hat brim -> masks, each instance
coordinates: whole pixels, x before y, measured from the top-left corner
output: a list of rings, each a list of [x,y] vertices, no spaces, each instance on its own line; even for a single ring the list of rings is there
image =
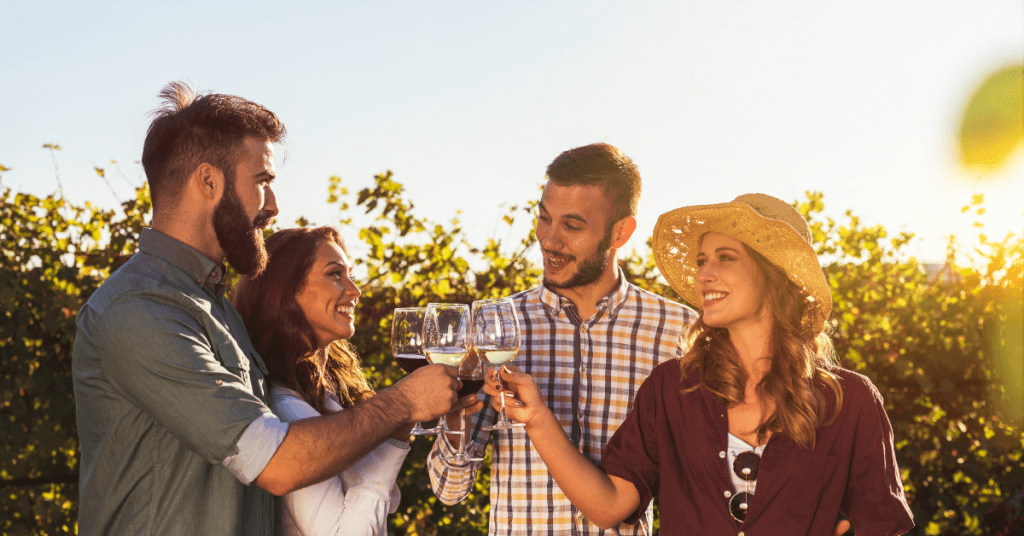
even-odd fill
[[[719,204],[684,207],[662,214],[655,227],[653,239],[653,252],[657,266],[674,290],[689,304],[702,310],[695,286],[697,267],[696,260],[703,236],[709,232],[716,232],[736,239],[762,255],[770,262],[784,271],[792,282],[806,291],[815,300],[821,313],[814,321],[814,331],[820,331],[826,318],[831,314],[832,302],[830,290],[813,247],[790,225],[782,221],[763,217],[746,203],[732,202]]]

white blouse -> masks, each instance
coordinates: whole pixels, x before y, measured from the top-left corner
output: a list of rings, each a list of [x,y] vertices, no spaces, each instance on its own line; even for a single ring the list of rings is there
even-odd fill
[[[728,435],[728,458],[727,456],[728,469],[736,493],[748,491],[753,495],[756,488],[756,480],[752,481],[745,481],[736,474],[733,467],[736,457],[740,454],[747,451],[753,451],[761,457],[767,444],[756,447],[751,446],[747,442],[730,433]]]
[[[370,536],[387,534],[387,514],[395,512],[400,500],[400,492],[396,484],[397,476],[410,449],[408,443],[390,438],[337,476],[288,494],[281,499],[282,508],[278,513],[284,536],[321,536],[325,535]],[[271,390],[271,408],[282,421],[289,422],[320,415],[313,407],[303,400],[297,392],[274,383]],[[343,410],[338,399],[330,392],[325,405],[334,412]]]

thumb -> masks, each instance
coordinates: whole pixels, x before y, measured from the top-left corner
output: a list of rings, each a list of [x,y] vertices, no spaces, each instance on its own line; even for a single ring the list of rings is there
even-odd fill
[[[847,520],[842,520],[837,523],[834,532],[834,536],[841,536],[847,532],[851,528],[851,523]]]

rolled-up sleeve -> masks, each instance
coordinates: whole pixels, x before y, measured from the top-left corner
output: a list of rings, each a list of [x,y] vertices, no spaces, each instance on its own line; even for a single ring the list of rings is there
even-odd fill
[[[638,508],[624,522],[634,524],[638,522],[640,514],[645,511],[650,503],[657,494],[660,484],[657,411],[657,395],[654,382],[649,378],[641,386],[637,392],[633,409],[612,437],[605,450],[600,468],[609,475],[621,478],[633,484],[637,491],[640,499]]]
[[[907,503],[894,452],[894,437],[892,427],[884,409],[882,396],[874,385],[865,378],[858,382],[849,382],[846,395],[848,403],[860,409],[852,454],[850,476],[842,503],[842,509],[849,518],[857,534],[886,536],[902,534],[914,528],[913,515]]]
[[[135,297],[109,304],[98,317],[106,336],[101,339],[104,371],[115,389],[162,425],[181,442],[210,463],[219,464],[238,456],[240,440],[255,420],[262,419],[257,428],[271,429],[270,436],[283,435],[279,426],[272,424],[273,414],[264,402],[253,393],[248,374],[249,360],[237,350],[220,348],[220,359],[207,335],[197,321],[170,298],[157,295]],[[247,445],[259,443],[253,450],[263,452],[276,443],[254,428],[253,435],[240,444]],[[262,468],[250,461],[231,464],[243,482],[255,471],[257,476]]]
[[[255,418],[237,442],[238,452],[234,455],[230,456],[223,461],[223,465],[234,474],[242,482],[247,485],[251,484],[263,471],[283,441],[288,429],[288,424],[271,414],[265,414]]]

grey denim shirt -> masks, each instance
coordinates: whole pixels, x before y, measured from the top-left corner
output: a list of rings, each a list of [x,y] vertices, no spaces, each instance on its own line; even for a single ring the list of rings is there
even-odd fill
[[[278,425],[275,434],[259,434],[263,443],[260,455],[239,451],[239,445],[253,444],[250,423],[278,422],[268,407],[267,367],[253,348],[239,314],[224,296],[223,267],[182,242],[151,229],[144,229],[137,254],[105,281],[79,312],[73,352],[73,376],[81,451],[79,533],[85,535],[130,534],[176,535],[272,535],[274,524],[273,496],[252,484],[282,440],[287,425]]]

